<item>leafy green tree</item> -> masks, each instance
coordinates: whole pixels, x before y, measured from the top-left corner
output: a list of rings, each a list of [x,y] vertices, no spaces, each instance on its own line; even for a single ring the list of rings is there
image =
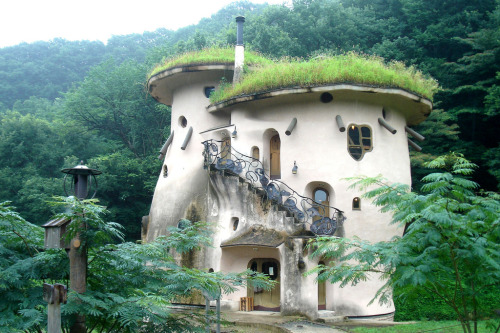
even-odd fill
[[[161,163],[158,163],[157,157],[152,155],[139,159],[134,157],[132,153],[125,149],[121,149],[112,153],[100,155],[89,160],[88,163],[104,173],[98,178],[99,187],[97,196],[100,200],[107,208],[109,212],[109,218],[114,221],[118,221],[124,228],[126,240],[134,241],[141,238],[141,218],[149,213],[151,200],[161,167]]]
[[[88,252],[88,266],[87,289],[82,295],[70,290],[67,305],[62,305],[63,331],[68,333],[73,313],[86,315],[87,332],[203,332],[205,327],[205,316],[194,313],[187,317],[172,310],[169,306],[179,298],[197,292],[205,291],[212,295],[231,292],[247,283],[269,289],[274,284],[263,275],[249,271],[227,274],[183,267],[176,262],[175,254],[198,250],[203,246],[208,246],[212,243],[210,227],[206,223],[185,221],[183,229],[171,228],[168,235],[148,244],[126,243],[116,243],[122,236],[120,224],[105,221],[105,208],[96,204],[96,200],[79,200],[73,197],[58,199],[55,204],[67,209],[65,213],[57,214],[56,218],[67,218],[72,220],[67,230],[66,239],[70,239],[78,233]],[[46,304],[42,298],[42,282],[67,284],[69,262],[64,250],[43,250],[43,229],[27,222],[6,203],[0,203],[0,296],[0,332],[43,332],[46,325]]]
[[[43,281],[50,283],[54,281],[64,281],[68,273],[68,264],[67,257],[64,251],[49,250],[43,251],[43,229],[26,221],[17,213],[13,209],[8,202],[2,202],[0,208],[0,332],[10,333],[15,332],[33,332],[42,333],[42,327],[46,327],[46,315],[44,311],[46,305],[42,297],[42,287]]]
[[[338,283],[343,286],[367,280],[371,272],[379,272],[386,282],[372,301],[378,298],[382,302],[390,301],[393,288],[418,287],[440,298],[455,314],[465,333],[477,332],[477,321],[491,309],[483,308],[485,292],[498,289],[500,285],[500,203],[498,194],[488,193],[478,193],[478,184],[466,178],[472,174],[476,166],[457,153],[439,157],[426,165],[430,168],[440,169],[440,172],[432,173],[423,178],[422,194],[410,192],[407,185],[388,183],[379,177],[372,178],[364,177],[355,178],[352,187],[369,191],[363,196],[370,199],[385,212],[393,212],[393,223],[405,228],[405,234],[386,242],[371,243],[357,238],[350,239],[344,238],[321,237],[311,242],[317,248],[312,255],[335,259],[331,266],[320,265],[307,274],[319,274],[318,280]]]
[[[146,156],[154,152],[162,143],[164,136],[168,134],[168,125],[170,121],[170,110],[166,106],[156,103],[145,91],[146,68],[135,62],[130,61],[117,65],[113,60],[109,60],[92,69],[80,86],[65,95],[68,117],[73,118],[82,126],[92,131],[96,131],[102,137],[118,141],[138,158]]]

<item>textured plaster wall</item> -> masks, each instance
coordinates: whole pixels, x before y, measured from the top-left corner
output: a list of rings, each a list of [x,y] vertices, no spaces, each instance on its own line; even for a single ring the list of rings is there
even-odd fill
[[[235,125],[239,134],[230,143],[237,151],[250,156],[252,147],[259,147],[260,159],[269,172],[269,139],[277,133],[281,140],[281,180],[302,195],[310,197],[315,188],[323,188],[330,193],[330,204],[345,212],[347,219],[341,232],[344,237],[356,236],[373,241],[387,240],[402,233],[401,229],[389,225],[390,215],[381,213],[364,198],[361,203],[361,210],[352,210],[352,198],[362,196],[360,192],[348,189],[349,183],[342,178],[360,175],[374,176],[381,174],[394,182],[410,183],[410,164],[407,141],[404,127],[415,102],[378,94],[344,91],[336,91],[330,104],[320,102],[319,93],[313,93],[281,96],[235,105],[223,111],[209,113],[206,109],[209,103],[204,94],[205,86],[217,86],[219,81],[214,73],[197,72],[189,74],[183,73],[173,93],[171,129],[175,131],[174,139],[166,155],[164,163],[168,168],[168,177],[159,174],[146,231],[148,241],[165,234],[167,226],[176,225],[180,219],[205,220],[214,223],[213,247],[178,258],[182,262],[203,269],[228,272],[244,271],[252,258],[274,258],[281,262],[281,310],[283,314],[305,314],[313,319],[317,316],[318,288],[313,276],[305,277],[301,274],[314,267],[319,258],[311,259],[303,252],[302,239],[294,238],[275,248],[244,246],[221,248],[220,244],[247,231],[254,225],[262,225],[268,228],[292,234],[301,228],[251,191],[235,177],[225,177],[216,172],[208,173],[203,169],[202,141],[212,138],[219,140],[233,131]],[[326,284],[326,307],[340,315],[377,315],[395,311],[393,306],[367,305],[382,283],[376,275],[372,280],[353,287],[340,288],[336,285]],[[346,127],[352,124],[371,126],[374,150],[365,154],[361,161],[356,161],[349,155],[347,147],[347,131],[340,133],[335,120],[335,115],[340,115]],[[246,288],[241,288],[234,293],[223,297],[223,306],[237,310],[239,297],[246,296]],[[377,123],[384,107],[386,111],[386,121],[398,130],[395,136]],[[180,148],[190,127],[194,131],[185,151]],[[298,123],[289,137],[284,132],[295,116]],[[239,219],[238,229],[233,231],[232,224],[235,218]],[[295,160],[299,169],[295,176],[291,171]],[[188,123],[183,127],[178,120],[183,115]],[[298,259],[304,260],[305,268],[299,270]],[[227,126],[223,129],[208,130],[218,126]]]

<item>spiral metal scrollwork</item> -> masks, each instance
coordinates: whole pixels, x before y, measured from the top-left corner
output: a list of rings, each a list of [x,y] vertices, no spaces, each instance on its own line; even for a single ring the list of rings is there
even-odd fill
[[[255,188],[259,188],[265,191],[267,199],[289,211],[298,223],[306,223],[310,224],[310,231],[317,235],[333,235],[346,219],[342,211],[334,207],[324,205],[316,202],[310,198],[301,196],[287,185],[281,181],[275,179],[271,180],[269,176],[265,173],[264,167],[260,161],[249,156],[240,153],[229,145],[224,145],[222,141],[208,140],[203,142],[204,148],[204,168],[209,169],[213,167],[218,170],[222,171],[226,171],[244,178]],[[333,212],[332,216],[327,216],[329,212]]]

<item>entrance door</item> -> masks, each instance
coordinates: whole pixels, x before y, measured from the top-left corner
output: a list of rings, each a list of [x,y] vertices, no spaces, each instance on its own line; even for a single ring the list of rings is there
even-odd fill
[[[330,217],[329,214],[329,195],[327,191],[321,188],[318,188],[314,190],[313,197],[315,202],[319,204],[322,204],[317,207],[318,211],[321,216],[316,216],[312,219],[315,221],[323,217]]]
[[[271,138],[270,143],[270,178],[273,179],[280,179],[281,177],[280,154],[280,140],[279,135],[276,135]]]
[[[248,297],[253,297],[254,301],[254,310],[261,311],[280,311],[280,267],[279,262],[275,259],[257,258],[251,260],[248,265],[248,268],[254,271],[263,273],[269,276],[271,280],[277,281],[277,283],[272,290],[268,291],[261,288],[249,287],[247,289]]]
[[[318,310],[326,310],[326,283],[324,282],[318,282]],[[319,262],[320,265],[324,265],[324,262],[322,261]]]

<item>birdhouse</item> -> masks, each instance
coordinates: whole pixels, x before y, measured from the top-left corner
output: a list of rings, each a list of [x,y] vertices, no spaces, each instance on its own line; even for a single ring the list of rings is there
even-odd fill
[[[57,219],[54,219],[41,226],[45,229],[45,240],[44,242],[45,248],[59,248],[70,249],[70,244],[65,239],[66,229],[71,220],[66,218],[61,218]]]

